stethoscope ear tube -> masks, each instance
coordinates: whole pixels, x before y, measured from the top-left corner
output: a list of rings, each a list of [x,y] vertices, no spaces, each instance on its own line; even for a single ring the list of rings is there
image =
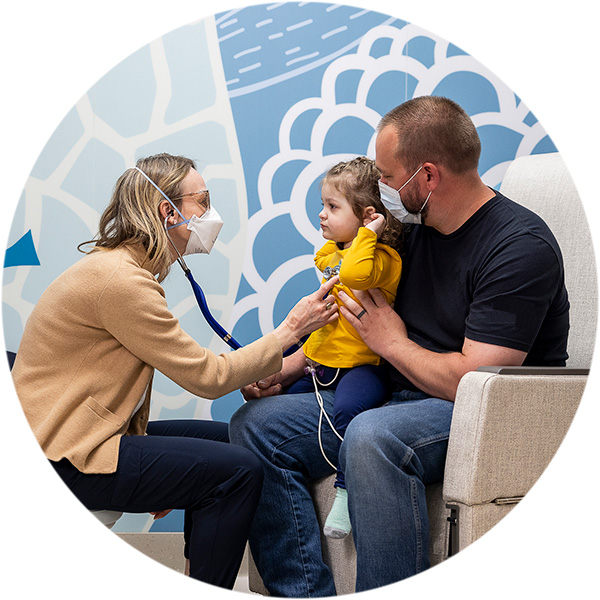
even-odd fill
[[[181,265],[190,283],[199,307],[205,319],[216,334],[234,350],[241,348],[241,344],[234,339],[216,320],[211,314],[203,291],[194,278],[189,268],[186,268]],[[286,357],[297,351],[303,344],[306,339],[304,337],[299,343],[295,344],[284,352],[282,356]]]

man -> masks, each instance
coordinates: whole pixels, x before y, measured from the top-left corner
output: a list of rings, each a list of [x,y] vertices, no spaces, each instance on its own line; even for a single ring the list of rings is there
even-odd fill
[[[362,413],[350,423],[338,455],[346,476],[352,530],[357,551],[357,592],[401,580],[428,568],[428,526],[424,486],[442,480],[454,398],[462,375],[483,365],[565,365],[569,308],[560,251],[552,234],[540,218],[486,186],[476,171],[481,148],[476,129],[467,114],[456,103],[441,97],[418,97],[395,108],[381,120],[376,141],[376,162],[381,172],[381,198],[415,225],[409,230],[403,272],[394,308],[388,306],[378,289],[356,294],[362,306],[340,293],[344,306],[339,308],[369,346],[389,363],[393,389],[388,405]],[[285,362],[281,374],[242,390],[249,401],[232,417],[231,440],[256,452],[265,470],[263,493],[251,534],[251,548],[264,581],[272,596],[319,596],[335,594],[330,571],[322,560],[317,522],[306,481],[330,474],[319,448],[317,434],[319,409],[313,395],[276,395],[303,372],[303,358],[294,354]],[[321,437],[327,454],[335,456],[339,444],[326,426]],[[327,411],[332,407],[333,392],[321,392]]]

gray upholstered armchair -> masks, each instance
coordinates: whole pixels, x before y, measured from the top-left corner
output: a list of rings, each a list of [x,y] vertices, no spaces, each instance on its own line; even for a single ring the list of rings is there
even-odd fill
[[[499,522],[531,488],[553,457],[570,425],[582,395],[591,362],[596,330],[597,300],[596,272],[591,237],[583,209],[574,185],[560,156],[554,153],[517,158],[508,168],[501,190],[504,194],[542,216],[557,238],[563,253],[571,310],[571,325],[568,348],[569,359],[567,368],[482,368],[464,375],[457,392],[443,484],[428,486],[427,497],[430,526],[430,556],[432,566],[469,545]],[[356,557],[351,536],[343,540],[322,539],[324,559],[331,566],[338,594],[354,592]],[[312,491],[316,509],[321,525],[329,510],[334,496],[333,476],[314,483]],[[250,564],[250,590],[265,594],[265,589],[251,559]]]

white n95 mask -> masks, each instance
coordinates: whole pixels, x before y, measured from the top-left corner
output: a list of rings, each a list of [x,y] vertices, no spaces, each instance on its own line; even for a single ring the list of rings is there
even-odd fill
[[[165,218],[165,227],[166,233],[178,254],[180,254],[169,235],[168,230],[186,224],[188,229],[191,233],[187,243],[184,255],[198,254],[209,254],[214,244],[223,225],[221,218],[216,209],[211,207],[203,213],[201,217],[194,215],[188,220],[183,215],[174,203],[146,173],[136,166],[135,169],[140,172],[149,183],[170,203],[173,208],[181,217],[182,221],[169,227],[167,225],[167,221]]]
[[[400,192],[419,172],[422,168],[422,165],[399,189],[395,189],[380,181],[378,182],[381,200],[383,204],[396,219],[403,223],[410,224],[421,224],[422,220],[422,212],[426,205],[431,195],[431,190],[419,211],[415,214],[408,211],[402,202]]]
[[[209,254],[213,247],[224,223],[215,208],[211,207],[200,217],[193,215],[187,223],[187,229],[191,232],[184,252],[184,256],[194,254]]]

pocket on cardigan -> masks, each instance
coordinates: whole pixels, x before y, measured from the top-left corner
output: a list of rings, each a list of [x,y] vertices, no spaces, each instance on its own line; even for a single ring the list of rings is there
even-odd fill
[[[101,405],[93,397],[88,396],[82,403],[65,416],[59,415],[52,421],[53,429],[46,434],[50,441],[46,448],[48,457],[53,460],[58,458],[65,457],[78,469],[85,473],[107,473],[112,472],[110,465],[114,465],[119,443],[119,434],[123,434],[126,421]]]
[[[84,406],[88,407],[91,410],[99,417],[104,420],[109,422],[119,428],[123,426],[125,422],[125,420],[121,418],[97,402],[92,396],[88,396],[84,402]]]

